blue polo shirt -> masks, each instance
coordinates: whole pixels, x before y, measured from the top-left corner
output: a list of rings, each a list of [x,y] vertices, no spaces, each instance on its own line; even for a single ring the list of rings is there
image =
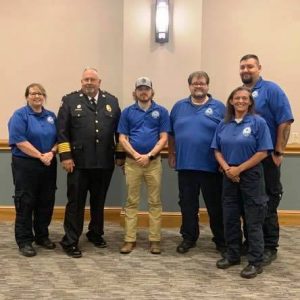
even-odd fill
[[[57,141],[56,128],[56,117],[54,113],[43,108],[42,113],[37,113],[32,110],[28,105],[21,108],[14,112],[8,123],[9,135],[9,144],[12,148],[12,153],[14,156],[25,157],[30,157],[21,151],[15,144],[26,141],[30,142],[30,143],[42,153],[49,152]]]
[[[211,147],[221,152],[226,162],[230,165],[239,165],[252,157],[256,152],[263,151],[268,151],[273,149],[272,142],[269,130],[265,120],[261,117],[257,115],[246,115],[242,121],[238,123],[234,120],[227,122],[222,121],[218,126],[212,143]]]
[[[260,78],[255,85],[252,90],[252,95],[255,101],[255,108],[257,113],[263,117],[266,121],[270,131],[273,144],[274,148],[277,140],[277,127],[281,124],[288,121],[292,122],[294,121],[289,101],[286,95],[282,89],[276,84],[270,81],[267,81]]]
[[[191,97],[183,99],[177,102],[172,109],[170,116],[171,124],[171,135],[173,135],[175,139],[176,155],[176,170],[196,170],[212,172],[217,172],[218,168],[217,162],[214,156],[214,152],[210,147],[216,128],[224,116],[225,108],[223,103],[213,98],[209,95],[209,100],[203,105],[196,105],[191,102]]]
[[[118,132],[125,135],[129,137],[129,141],[131,145],[138,153],[142,154],[146,154],[150,152],[154,147],[160,138],[160,133],[170,131],[169,117],[168,110],[152,101],[152,103],[149,109],[145,111],[140,108],[137,103],[134,104],[124,109],[124,110],[121,114],[120,120],[118,126]]]

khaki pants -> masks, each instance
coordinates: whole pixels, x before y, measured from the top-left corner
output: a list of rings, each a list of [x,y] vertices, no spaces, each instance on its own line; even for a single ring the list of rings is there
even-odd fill
[[[160,196],[162,169],[160,156],[157,159],[151,161],[147,167],[141,167],[132,159],[127,157],[125,164],[125,172],[128,195],[125,207],[125,242],[135,242],[136,240],[137,224],[138,216],[137,216],[140,199],[141,185],[143,180],[145,181],[147,188],[149,212],[149,241],[160,241],[161,235],[161,216],[162,208]]]

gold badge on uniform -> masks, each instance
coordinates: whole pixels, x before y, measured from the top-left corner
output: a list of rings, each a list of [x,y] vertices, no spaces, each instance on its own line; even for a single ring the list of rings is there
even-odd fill
[[[106,106],[106,110],[109,112],[113,111],[112,110],[111,106],[108,104]]]

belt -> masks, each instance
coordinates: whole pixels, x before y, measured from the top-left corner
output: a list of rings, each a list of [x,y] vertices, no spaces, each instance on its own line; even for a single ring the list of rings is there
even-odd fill
[[[126,152],[126,157],[131,159],[135,160],[135,159],[131,154],[127,153]],[[157,155],[150,160],[153,160],[157,159],[157,158],[161,155]]]

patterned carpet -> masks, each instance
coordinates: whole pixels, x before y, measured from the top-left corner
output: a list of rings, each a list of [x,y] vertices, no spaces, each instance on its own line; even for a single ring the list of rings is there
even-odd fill
[[[37,247],[38,255],[32,258],[26,258],[20,255],[14,240],[14,225],[10,222],[2,222],[0,226],[0,299],[6,300],[23,299],[63,299],[67,300],[82,299],[133,299],[175,299],[262,299],[300,299],[300,227],[284,227],[281,231],[281,245],[278,258],[273,264],[265,268],[263,273],[251,280],[243,279],[239,276],[239,272],[246,263],[244,258],[241,266],[235,266],[227,270],[220,270],[215,267],[215,263],[219,256],[214,249],[208,226],[201,226],[201,237],[196,247],[186,254],[182,255],[175,252],[176,246],[181,240],[177,229],[163,229],[163,253],[159,255],[149,254],[146,229],[140,230],[137,248],[129,255],[119,255],[119,248],[122,243],[123,231],[121,227],[116,224],[106,224],[106,239],[109,245],[106,249],[94,248],[83,235],[79,246],[83,251],[83,257],[79,259],[73,259],[66,256],[62,251],[59,245],[55,250],[47,250]],[[51,236],[54,241],[59,241],[62,235],[62,223],[55,221],[51,226]]]

